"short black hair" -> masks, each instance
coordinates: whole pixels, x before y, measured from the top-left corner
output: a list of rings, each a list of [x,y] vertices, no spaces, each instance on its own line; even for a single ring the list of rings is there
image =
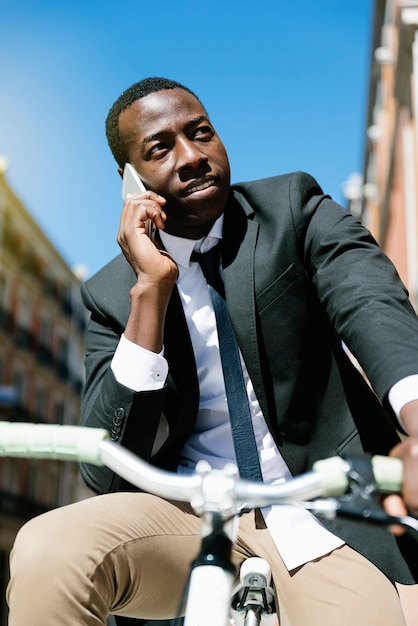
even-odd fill
[[[106,135],[110,149],[118,165],[122,168],[129,159],[127,154],[125,142],[121,136],[119,129],[119,118],[121,113],[132,104],[136,101],[150,94],[161,90],[174,89],[178,88],[187,91],[197,99],[202,104],[196,94],[188,88],[176,81],[160,77],[148,77],[134,84],[124,91],[114,103],[110,109],[106,119]]]

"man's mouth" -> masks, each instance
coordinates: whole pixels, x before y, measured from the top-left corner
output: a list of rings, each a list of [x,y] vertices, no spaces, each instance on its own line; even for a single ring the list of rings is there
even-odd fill
[[[209,179],[199,184],[194,185],[190,187],[184,191],[184,195],[187,196],[192,194],[196,192],[203,191],[203,190],[208,188],[213,185],[214,185],[215,181],[214,179]]]

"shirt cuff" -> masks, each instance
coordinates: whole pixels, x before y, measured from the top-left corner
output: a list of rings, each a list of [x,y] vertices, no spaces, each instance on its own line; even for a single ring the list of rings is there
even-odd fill
[[[389,391],[388,398],[390,404],[398,419],[400,424],[405,432],[407,431],[400,418],[400,412],[404,405],[411,401],[418,400],[418,374],[406,377],[397,382]]]
[[[162,353],[158,354],[147,350],[125,338],[126,337],[122,334],[111,363],[111,368],[117,381],[124,386],[137,392],[159,390],[164,386],[168,373],[168,364]]]

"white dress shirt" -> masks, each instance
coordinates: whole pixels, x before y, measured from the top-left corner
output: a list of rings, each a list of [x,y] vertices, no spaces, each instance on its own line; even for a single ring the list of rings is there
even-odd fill
[[[200,394],[200,400],[196,425],[180,455],[178,472],[191,472],[198,461],[205,458],[213,468],[222,468],[228,462],[236,463],[220,358],[215,316],[206,282],[198,263],[189,261],[193,250],[205,253],[222,237],[223,215],[214,225],[206,238],[198,241],[175,237],[160,230],[160,236],[167,251],[177,263],[179,270],[177,285],[191,337],[196,362]],[[293,505],[281,505],[263,508],[264,519],[282,559],[289,570],[326,554],[344,543],[341,539],[325,529],[315,517],[300,507]],[[120,383],[136,391],[159,389],[163,387],[168,373],[168,366],[164,356],[149,352],[122,336],[111,365],[116,378]],[[263,478],[265,482],[280,482],[292,476],[267,427],[244,363],[241,358]]]

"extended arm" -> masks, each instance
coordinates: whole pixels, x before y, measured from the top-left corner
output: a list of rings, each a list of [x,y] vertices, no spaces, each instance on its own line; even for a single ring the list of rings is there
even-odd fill
[[[376,244],[369,232],[354,220],[350,214],[339,210],[331,200],[325,198],[312,213],[306,228],[305,246],[315,286],[332,322],[338,333],[354,353],[383,403],[389,408],[388,394],[392,386],[405,377],[418,374],[418,320],[402,284],[393,265]],[[409,436],[400,444],[393,449],[392,454],[401,457],[404,463],[404,500],[410,511],[418,514],[418,387],[415,398],[402,406],[399,417]]]

